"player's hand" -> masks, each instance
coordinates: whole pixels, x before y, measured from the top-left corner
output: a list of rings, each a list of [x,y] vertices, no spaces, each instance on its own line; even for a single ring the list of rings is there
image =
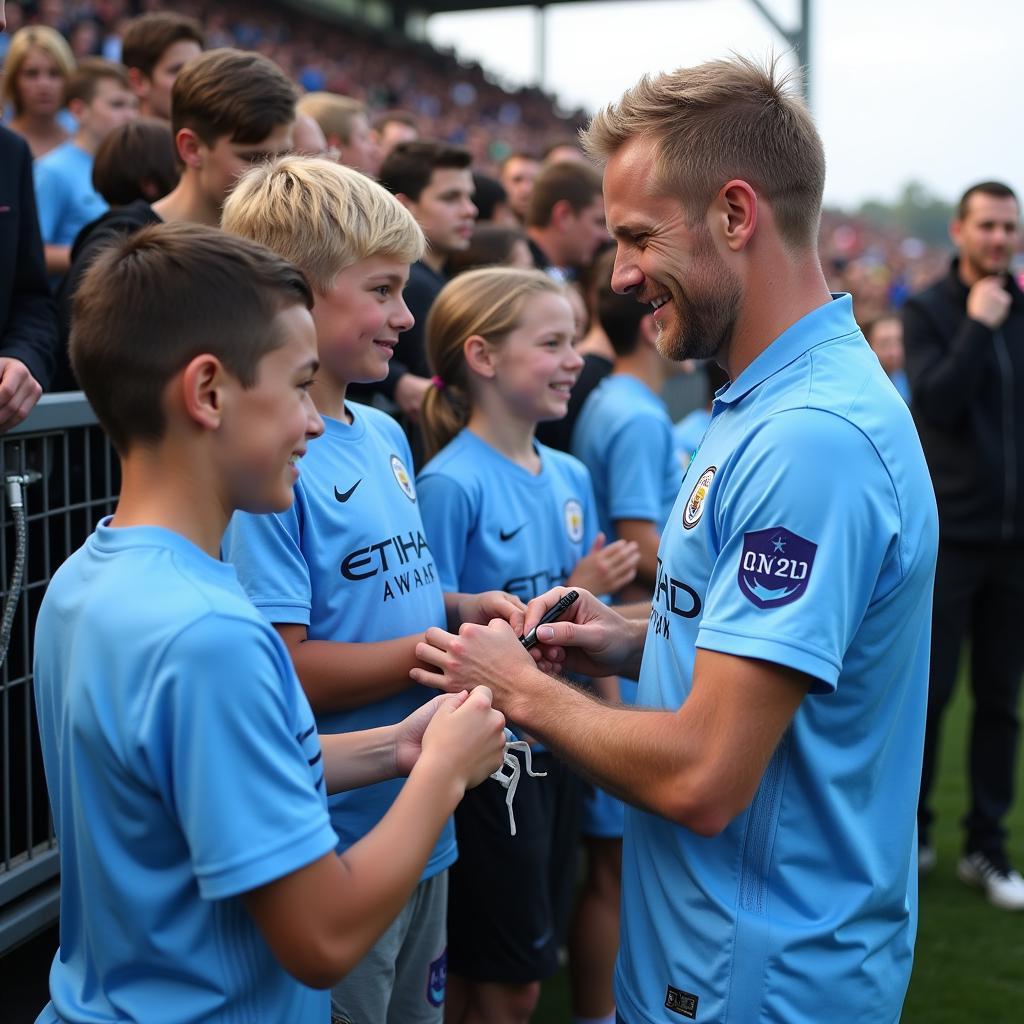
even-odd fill
[[[604,533],[598,533],[589,553],[579,560],[566,582],[566,586],[585,589],[597,594],[614,594],[634,580],[640,560],[640,548],[634,541],[618,540],[606,546]]]
[[[456,594],[455,621],[449,620],[449,625],[455,630],[465,623],[485,624],[496,618],[508,622],[517,635],[522,636],[526,605],[518,597],[503,591],[489,591],[477,594]]]
[[[998,275],[982,278],[971,287],[967,301],[967,312],[969,317],[994,330],[1001,326],[1008,316],[1012,300],[1006,289],[1003,277]]]
[[[480,686],[471,693],[461,693],[437,698],[437,706],[422,736],[422,759],[436,759],[455,775],[464,788],[476,786],[500,767],[503,762],[505,745],[505,717],[492,706],[492,694],[486,686]]]
[[[407,776],[419,758],[422,750],[423,736],[433,718],[442,705],[455,709],[463,704],[468,696],[468,691],[455,694],[440,694],[422,705],[394,727],[395,731],[394,751],[395,771],[396,776]]]
[[[497,618],[485,625],[465,623],[456,635],[437,628],[429,629],[415,651],[418,660],[433,667],[436,671],[413,668],[410,674],[414,681],[451,692],[486,687],[493,691],[494,705],[506,711],[517,690],[517,681],[523,673],[535,671],[534,659],[523,647],[517,635],[508,622]]]
[[[571,605],[563,617],[549,624],[537,627],[538,644],[531,653],[539,654],[538,666],[546,671],[566,670],[596,677],[614,674],[628,674],[642,650],[647,625],[641,621],[628,620],[587,592],[581,589],[579,599]],[[563,587],[554,589],[528,603],[524,629],[528,632],[569,590]]]
[[[42,389],[24,363],[17,359],[0,357],[0,432],[10,429],[23,421],[34,407],[42,393]]]
[[[404,373],[397,381],[394,388],[394,399],[404,416],[414,423],[418,422],[423,401],[425,394],[432,385],[429,379],[410,373]]]

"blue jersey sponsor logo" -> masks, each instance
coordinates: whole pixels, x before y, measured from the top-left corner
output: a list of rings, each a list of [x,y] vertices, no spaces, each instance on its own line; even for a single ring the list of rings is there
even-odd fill
[[[781,606],[797,600],[805,593],[809,582],[817,545],[782,527],[745,533],[738,575],[740,590],[756,607],[766,609]]]

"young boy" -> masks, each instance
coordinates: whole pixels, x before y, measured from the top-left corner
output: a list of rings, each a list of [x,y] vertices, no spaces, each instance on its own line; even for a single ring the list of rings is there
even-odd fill
[[[92,173],[94,158],[101,143],[113,130],[137,116],[137,102],[129,87],[127,75],[120,65],[100,57],[83,58],[68,80],[65,92],[66,105],[79,126],[73,137],[39,159],[34,168],[36,195],[41,232],[46,250],[47,268],[51,275],[64,274],[70,263],[71,245],[82,228],[105,212],[107,204],[93,186]]]
[[[321,159],[288,157],[248,172],[224,206],[223,229],[258,240],[300,267],[312,284],[320,372],[311,396],[324,420],[324,435],[310,446],[292,508],[274,515],[235,515],[225,536],[225,556],[234,563],[248,596],[284,639],[323,734],[393,724],[430,699],[430,690],[408,684],[416,642],[430,626],[521,616],[521,603],[499,593],[473,597],[443,593],[420,519],[408,443],[396,422],[381,411],[345,401],[349,384],[383,379],[399,334],[413,322],[401,295],[411,265],[423,253],[423,235],[410,213],[381,187],[352,169]],[[438,1024],[442,1020],[446,967],[447,869],[457,856],[452,826],[444,831],[413,898],[371,953],[333,992],[334,1013],[342,1021]],[[397,780],[331,799],[331,818],[344,850],[372,829],[403,789]]]
[[[132,19],[127,23],[122,40],[121,60],[127,69],[132,88],[138,98],[141,115],[169,121],[172,116],[172,88],[177,76],[185,65],[201,53],[205,45],[202,28],[194,19],[167,11],[148,13]]]
[[[116,513],[58,570],[43,600],[36,631],[35,689],[43,757],[60,851],[62,890],[61,945],[50,973],[51,999],[38,1021],[76,1020],[317,1022],[328,1017],[326,987],[357,962],[408,898],[436,839],[462,792],[498,766],[504,746],[503,718],[484,700],[442,698],[395,728],[318,740],[309,707],[280,640],[247,601],[231,568],[217,560],[222,533],[232,510],[280,511],[290,504],[298,459],[323,426],[307,392],[318,364],[308,288],[296,268],[257,245],[194,225],[150,227],[112,245],[91,267],[77,300],[71,359],[87,395],[123,462],[123,488]],[[400,774],[409,773],[409,783],[376,831],[339,857],[326,808],[326,793]]]
[[[291,150],[297,92],[295,86],[271,60],[259,54],[221,48],[196,56],[175,80],[172,97],[172,128],[178,160],[182,169],[180,181],[170,193],[153,204],[139,200],[105,214],[80,236],[71,253],[71,266],[56,297],[62,335],[53,390],[75,390],[76,383],[71,376],[66,357],[72,298],[87,267],[101,247],[120,235],[150,223],[184,221],[218,226],[222,204],[237,179],[253,162]]]

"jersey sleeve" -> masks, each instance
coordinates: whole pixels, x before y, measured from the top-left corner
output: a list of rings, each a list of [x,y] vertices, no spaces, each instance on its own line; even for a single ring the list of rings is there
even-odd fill
[[[464,569],[468,538],[475,524],[474,506],[470,496],[460,484],[444,474],[432,472],[420,476],[417,481],[417,494],[428,544],[438,570],[442,591],[459,592]]]
[[[312,599],[309,565],[300,547],[300,500],[298,490],[292,507],[281,513],[256,514],[236,511],[230,521],[222,543],[222,557],[233,564],[241,584],[250,600],[271,623],[309,625]]]
[[[800,409],[776,414],[732,456],[712,485],[713,502],[712,543],[717,554],[708,587],[697,647],[768,661],[801,671],[817,679],[814,692],[831,692],[837,685],[844,655],[873,597],[899,576],[900,514],[894,488],[882,461],[868,439],[852,424],[824,410]]]
[[[608,482],[608,514],[611,521],[631,519],[654,522],[659,530],[662,525],[666,488],[666,467],[671,464],[673,447],[672,431],[668,423],[655,416],[635,416],[624,423],[611,440],[608,452],[607,478]]]
[[[313,715],[282,649],[267,626],[213,613],[193,624],[172,641],[161,659],[138,731],[143,759],[150,766],[153,782],[185,837],[202,898],[220,899],[242,893],[295,871],[330,852],[338,842],[327,813],[321,753]]]

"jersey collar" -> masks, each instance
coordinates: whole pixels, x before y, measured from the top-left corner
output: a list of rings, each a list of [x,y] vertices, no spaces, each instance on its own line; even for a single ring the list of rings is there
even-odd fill
[[[715,404],[731,405],[739,401],[769,378],[802,356],[812,348],[844,336],[856,333],[859,329],[854,319],[851,294],[833,294],[833,301],[825,304],[812,311],[793,324],[767,346],[742,372],[739,377],[717,393]]]

